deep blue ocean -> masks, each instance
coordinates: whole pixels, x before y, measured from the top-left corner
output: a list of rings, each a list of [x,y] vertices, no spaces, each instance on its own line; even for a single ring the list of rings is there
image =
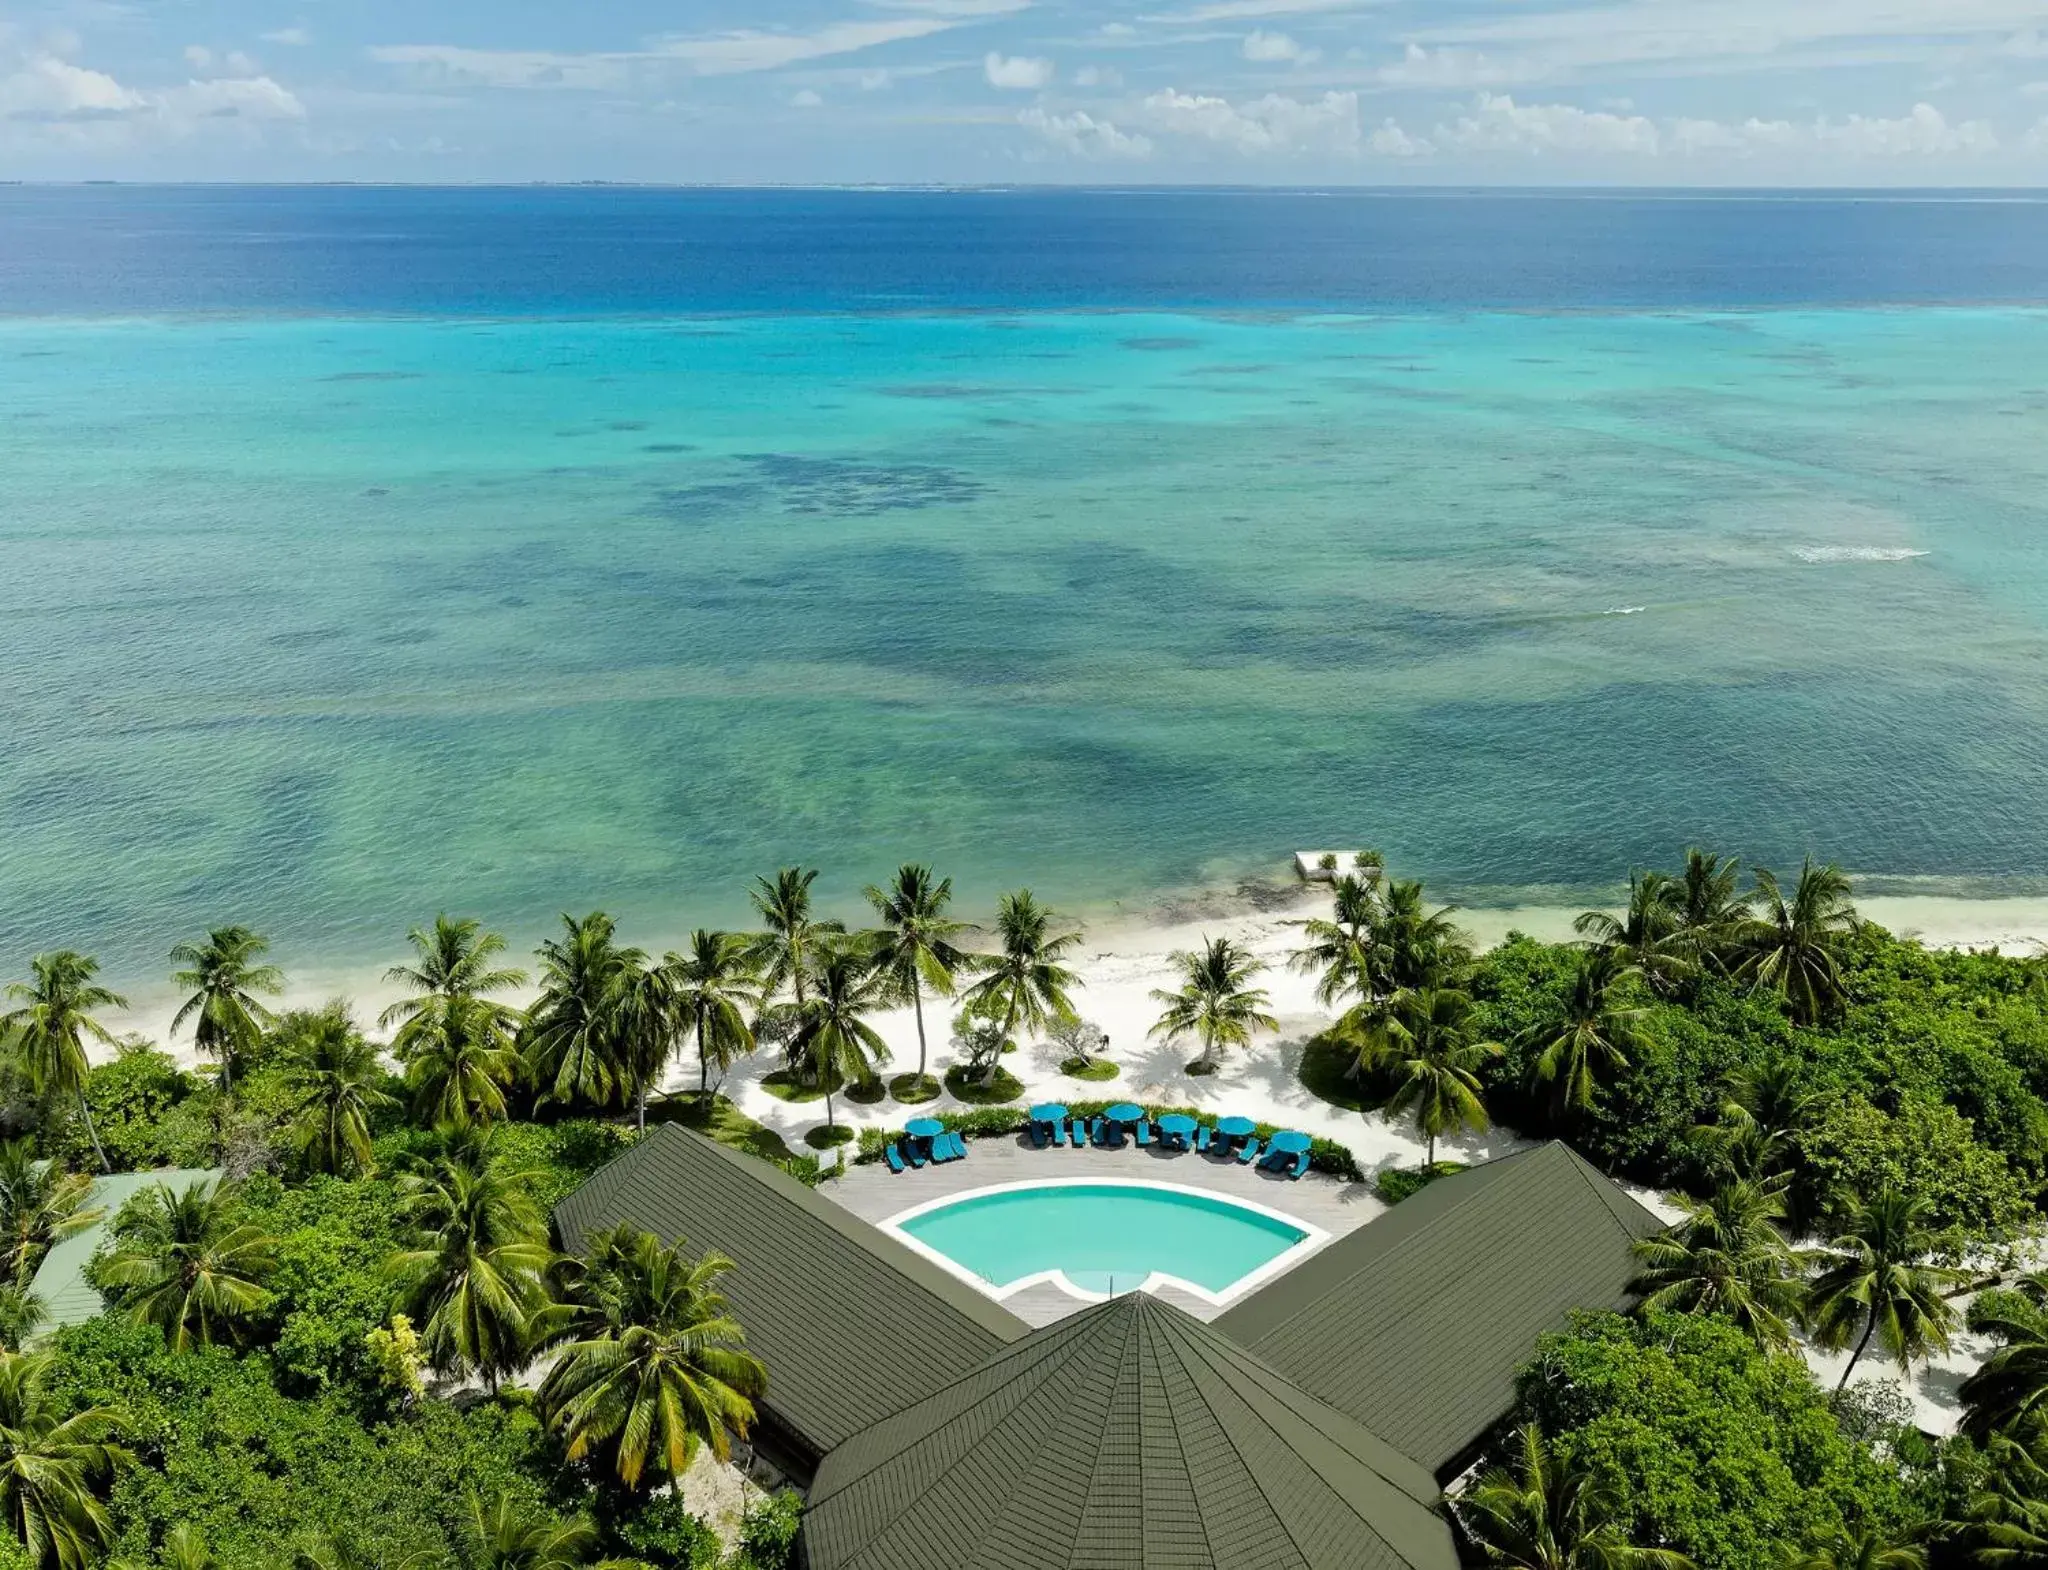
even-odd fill
[[[953,874],[970,913],[1017,883],[1093,916],[1278,873],[1295,847],[1372,843],[1446,893],[1488,899],[1589,897],[1698,841],[1783,866],[1812,850],[1879,888],[2039,893],[2048,872],[2048,205],[2036,197],[1791,194],[0,187],[0,561],[10,590],[0,656],[0,971],[59,943],[94,949],[124,982],[158,977],[172,943],[226,920],[271,932],[288,963],[370,967],[440,907],[477,914],[528,942],[562,909],[608,905],[649,945],[744,915],[748,878],[801,858],[835,907],[909,856]]]

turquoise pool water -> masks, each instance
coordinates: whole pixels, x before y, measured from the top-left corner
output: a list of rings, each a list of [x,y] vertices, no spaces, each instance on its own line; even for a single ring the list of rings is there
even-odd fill
[[[1046,1185],[971,1195],[895,1223],[900,1231],[1001,1289],[1053,1270],[1084,1291],[1108,1294],[1137,1289],[1155,1271],[1219,1294],[1308,1238],[1307,1229],[1224,1198],[1159,1186],[1104,1184]]]

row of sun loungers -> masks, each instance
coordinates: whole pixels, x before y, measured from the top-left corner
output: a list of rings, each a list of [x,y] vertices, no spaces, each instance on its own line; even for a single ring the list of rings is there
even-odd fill
[[[966,1157],[968,1153],[964,1139],[959,1134],[948,1132],[924,1141],[908,1136],[885,1147],[884,1158],[892,1171],[899,1174],[908,1169],[921,1169],[928,1163],[941,1164]]]
[[[1246,1166],[1257,1165],[1298,1180],[1310,1167],[1310,1152],[1264,1151],[1257,1136],[1248,1137],[1233,1149],[1227,1137],[1208,1125],[1197,1126],[1191,1146],[1196,1153],[1217,1155]],[[1090,1120],[1074,1118],[1032,1123],[1030,1134],[1034,1145],[1041,1149],[1050,1146],[1080,1149],[1090,1145],[1110,1149],[1121,1148],[1125,1141],[1125,1125],[1099,1116]],[[1140,1149],[1157,1144],[1168,1150],[1190,1149],[1188,1136],[1156,1129],[1150,1120],[1142,1118],[1129,1126],[1131,1139]]]

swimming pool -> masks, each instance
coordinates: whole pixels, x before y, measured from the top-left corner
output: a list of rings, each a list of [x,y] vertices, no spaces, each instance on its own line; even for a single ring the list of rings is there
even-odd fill
[[[1219,1304],[1284,1269],[1327,1237],[1320,1229],[1262,1205],[1176,1185],[1135,1181],[1072,1179],[1001,1185],[916,1206],[884,1224],[914,1248],[1000,1297],[1046,1280],[1081,1298],[1098,1298],[1169,1283]]]

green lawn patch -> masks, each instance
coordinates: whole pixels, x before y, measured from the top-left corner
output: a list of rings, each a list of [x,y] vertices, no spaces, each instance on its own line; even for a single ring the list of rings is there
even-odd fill
[[[888,1083],[889,1094],[899,1103],[914,1104],[926,1102],[935,1099],[941,1092],[943,1087],[937,1078],[928,1074],[905,1073],[894,1077]]]
[[[823,1099],[828,1088],[823,1079],[814,1084],[806,1085],[795,1071],[786,1068],[774,1071],[765,1076],[761,1082],[762,1088],[778,1099],[786,1102],[799,1103]]]
[[[1059,1067],[1062,1074],[1073,1079],[1091,1082],[1102,1082],[1116,1079],[1120,1074],[1120,1065],[1105,1059],[1097,1058],[1085,1061],[1071,1057],[1062,1061]]]
[[[850,1127],[839,1125],[818,1125],[808,1130],[803,1137],[806,1144],[813,1149],[822,1151],[853,1142],[856,1137],[856,1131]]]
[[[886,1099],[888,1095],[888,1086],[878,1077],[857,1083],[845,1089],[844,1100],[859,1105],[875,1105]]]
[[[1006,1069],[999,1069],[992,1084],[984,1086],[979,1073],[956,1067],[946,1072],[945,1086],[956,1098],[971,1105],[985,1106],[1015,1100],[1024,1093],[1021,1081]]]

